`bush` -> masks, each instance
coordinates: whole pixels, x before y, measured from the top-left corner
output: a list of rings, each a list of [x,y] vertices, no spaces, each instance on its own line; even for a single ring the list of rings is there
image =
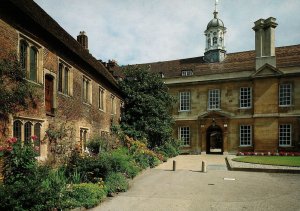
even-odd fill
[[[62,208],[73,208],[80,207],[91,208],[97,205],[106,197],[107,193],[105,189],[104,185],[95,184],[91,183],[83,183],[79,184],[74,184],[66,191]]]
[[[120,148],[118,149],[113,151],[109,153],[108,152],[104,153],[99,156],[102,167],[106,169],[106,176],[111,172],[120,172],[125,174],[128,178],[132,178],[136,176],[140,170],[140,169],[135,163],[133,159],[129,154],[128,149],[124,148]]]
[[[169,140],[159,147],[156,147],[155,150],[156,152],[160,153],[164,156],[168,158],[174,157],[180,154],[180,142],[179,140],[171,139]]]
[[[104,149],[102,150],[106,151],[107,149],[107,143],[105,143],[105,140],[99,136],[95,136],[97,137],[94,137],[87,142],[87,147],[91,153],[92,152],[94,154],[99,154],[100,150]]]
[[[125,192],[128,188],[128,183],[125,176],[119,172],[113,172],[109,174],[105,180],[105,183],[109,194],[115,193],[118,192]]]

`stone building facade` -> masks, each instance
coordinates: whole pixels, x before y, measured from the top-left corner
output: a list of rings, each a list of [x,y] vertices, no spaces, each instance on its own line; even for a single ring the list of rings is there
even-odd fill
[[[76,40],[70,35],[33,1],[17,0],[6,0],[1,3],[0,12],[0,55],[1,59],[6,58],[13,53],[17,56],[27,74],[27,80],[36,87],[36,91],[38,94],[38,99],[35,106],[31,106],[27,109],[16,114],[10,115],[8,124],[3,122],[1,128],[8,127],[5,133],[0,134],[2,139],[13,136],[18,138],[23,142],[29,140],[31,135],[36,135],[41,140],[45,139],[45,131],[50,127],[59,128],[60,126],[68,128],[69,138],[80,145],[83,151],[88,139],[97,134],[109,133],[111,128],[112,124],[117,124],[120,118],[120,110],[122,102],[122,95],[119,89],[117,82],[105,65],[93,57],[88,50],[87,36],[81,31]],[[47,144],[40,143],[40,157],[45,158],[49,149]]]
[[[209,23],[205,31],[206,41],[206,47],[204,56],[163,62],[149,63],[150,71],[160,74],[169,88],[170,93],[178,99],[177,103],[174,107],[172,113],[176,121],[174,137],[181,139],[183,143],[182,150],[191,153],[235,153],[239,151],[259,151],[263,152],[288,151],[299,151],[300,145],[300,45],[281,47],[275,47],[275,29],[277,25],[275,18],[261,19],[255,22],[253,29],[255,33],[255,50],[227,54],[224,42],[226,29],[222,20],[217,17],[218,13],[215,9],[214,17]]]

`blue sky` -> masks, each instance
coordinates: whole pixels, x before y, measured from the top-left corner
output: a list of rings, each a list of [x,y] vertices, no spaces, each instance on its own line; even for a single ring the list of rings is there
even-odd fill
[[[121,65],[161,61],[202,56],[205,48],[205,41],[204,32],[209,21],[213,18],[214,0],[84,0],[34,0],[70,34],[75,38],[83,29],[87,33],[89,40],[89,49],[91,54],[98,59],[105,61],[109,59],[114,59]],[[282,46],[300,44],[300,0],[219,0],[218,10],[219,16],[223,21],[227,30],[225,41],[228,53],[250,50],[254,50],[254,39],[253,22],[261,18],[275,17],[279,25],[276,29],[276,46]]]

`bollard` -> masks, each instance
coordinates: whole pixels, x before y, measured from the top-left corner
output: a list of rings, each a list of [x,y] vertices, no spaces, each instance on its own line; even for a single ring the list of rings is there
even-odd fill
[[[205,173],[207,172],[206,164],[205,161],[202,161],[202,172]]]
[[[177,161],[173,160],[173,171],[176,171],[176,162]]]

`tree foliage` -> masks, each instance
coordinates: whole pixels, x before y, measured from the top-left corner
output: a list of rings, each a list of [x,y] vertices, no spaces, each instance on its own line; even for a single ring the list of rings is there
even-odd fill
[[[168,93],[168,89],[158,74],[149,72],[146,66],[129,66],[124,68],[125,78],[120,83],[121,88],[125,94],[125,105],[122,114],[121,128],[130,136],[139,139],[147,138],[149,147],[159,146],[172,138],[172,129],[173,119],[170,111],[174,102],[174,98]]]

